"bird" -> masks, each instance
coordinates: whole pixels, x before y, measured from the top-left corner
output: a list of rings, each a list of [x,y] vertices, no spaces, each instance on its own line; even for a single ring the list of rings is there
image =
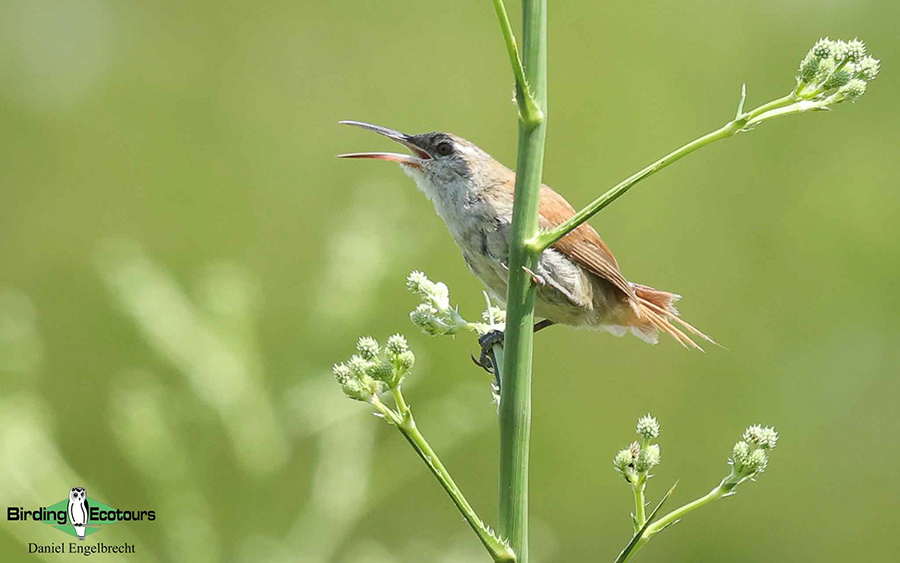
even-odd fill
[[[473,274],[480,279],[496,302],[504,304],[507,290],[509,243],[513,212],[515,173],[473,143],[448,132],[432,132],[414,135],[360,121],[342,121],[339,123],[375,132],[405,146],[412,153],[364,152],[340,154],[337,158],[382,160],[397,163],[431,202],[462,253],[464,261]],[[535,316],[544,319],[535,324],[535,331],[556,324],[607,331],[618,336],[629,332],[649,343],[657,343],[661,331],[686,347],[703,350],[690,335],[714,343],[712,339],[679,317],[675,304],[680,295],[627,281],[610,249],[591,225],[583,223],[542,253],[535,271],[527,270],[536,284]],[[559,193],[543,183],[540,187],[539,224],[540,230],[550,230],[575,215],[574,207]]]
[[[83,541],[85,538],[85,529],[89,519],[89,514],[90,508],[84,487],[73,487],[70,491],[68,500],[67,511],[69,522],[74,528],[78,539]]]

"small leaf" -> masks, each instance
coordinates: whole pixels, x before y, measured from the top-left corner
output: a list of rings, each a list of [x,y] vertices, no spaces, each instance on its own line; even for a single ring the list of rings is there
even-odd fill
[[[615,563],[624,563],[627,559],[629,555],[634,549],[652,522],[654,518],[663,505],[674,491],[678,484],[677,480],[650,514],[647,519],[643,527],[637,532],[619,555],[615,561]]]
[[[738,106],[736,115],[736,119],[739,119],[743,113],[744,104],[746,100],[747,96],[747,90],[746,83],[743,83],[742,87],[741,98]]]

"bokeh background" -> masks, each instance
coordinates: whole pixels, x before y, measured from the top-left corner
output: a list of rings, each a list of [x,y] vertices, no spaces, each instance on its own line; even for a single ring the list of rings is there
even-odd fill
[[[483,295],[430,204],[393,164],[334,160],[336,153],[390,148],[390,141],[336,124],[339,119],[366,120],[411,132],[448,130],[469,138],[511,166],[516,132],[510,73],[491,2],[152,2],[3,0],[0,14],[0,505],[34,507],[57,501],[75,484],[113,507],[157,510],[157,522],[115,525],[90,539],[137,544],[132,561],[464,562],[488,559],[443,492],[397,433],[341,394],[329,366],[349,355],[358,336],[406,332],[420,360],[406,391],[424,431],[478,511],[496,523],[498,436],[486,378],[468,359],[476,344],[472,338],[433,339],[417,333],[406,316],[415,303],[403,280],[415,268],[447,283],[463,314],[478,316]],[[635,420],[649,411],[661,419],[663,461],[649,487],[651,502],[680,479],[671,507],[706,493],[726,474],[729,449],[749,423],[776,424],[783,438],[762,478],[660,535],[640,554],[641,561],[887,561],[897,556],[897,437],[900,235],[897,3],[892,1],[550,2],[550,120],[545,179],[579,206],[644,164],[732,118],[743,81],[752,107],[788,92],[799,59],[819,36],[864,38],[885,68],[861,101],[833,112],[782,119],[704,150],[645,182],[592,221],[614,250],[628,278],[683,294],[682,314],[727,347],[694,354],[667,340],[652,348],[634,338],[555,328],[540,334],[536,344],[532,475],[533,551],[536,562],[611,561],[630,537],[630,490],[610,467],[613,454],[632,440]],[[3,521],[0,560],[26,560],[28,543],[66,539],[48,526]]]

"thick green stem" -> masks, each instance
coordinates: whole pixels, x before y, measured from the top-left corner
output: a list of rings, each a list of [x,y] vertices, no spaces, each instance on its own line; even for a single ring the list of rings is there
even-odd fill
[[[727,138],[756,125],[769,118],[782,115],[772,111],[795,104],[801,99],[792,93],[742,114],[718,129],[699,138],[681,147],[622,181],[579,211],[571,218],[557,227],[531,239],[528,244],[533,251],[540,252],[551,246],[628,191],[634,185],[687,155],[716,141]]]
[[[523,58],[525,77],[539,112],[532,116],[520,99],[518,153],[513,218],[509,245],[507,311],[504,345],[500,413],[500,533],[507,538],[520,563],[528,562],[528,480],[531,413],[531,387],[535,290],[532,280],[523,268],[535,270],[539,254],[525,244],[538,233],[539,192],[542,172],[546,127],[547,87],[547,0],[523,0]]]
[[[632,484],[635,508],[634,521],[634,530],[636,534],[646,523],[646,503],[644,494],[646,486],[646,477],[640,477],[637,483]]]
[[[495,562],[502,563],[517,563],[516,555],[508,545],[498,539],[477,515],[464,496],[434,451],[417,428],[413,417],[398,389],[394,397],[403,405],[402,411],[398,413],[386,406],[375,396],[372,401],[373,406],[386,418],[397,427],[420,457],[426,464],[448,494],[455,505],[488,551]]]

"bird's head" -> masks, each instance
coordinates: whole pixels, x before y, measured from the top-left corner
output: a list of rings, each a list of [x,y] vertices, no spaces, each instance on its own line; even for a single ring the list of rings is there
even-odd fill
[[[338,158],[359,158],[383,160],[399,163],[405,172],[419,182],[421,188],[423,180],[436,186],[443,186],[465,182],[484,176],[493,167],[498,165],[494,159],[471,142],[449,133],[441,132],[433,132],[416,135],[409,135],[398,131],[367,123],[354,121],[341,121],[340,123],[373,131],[397,142],[409,149],[412,154],[377,152],[339,154]]]

